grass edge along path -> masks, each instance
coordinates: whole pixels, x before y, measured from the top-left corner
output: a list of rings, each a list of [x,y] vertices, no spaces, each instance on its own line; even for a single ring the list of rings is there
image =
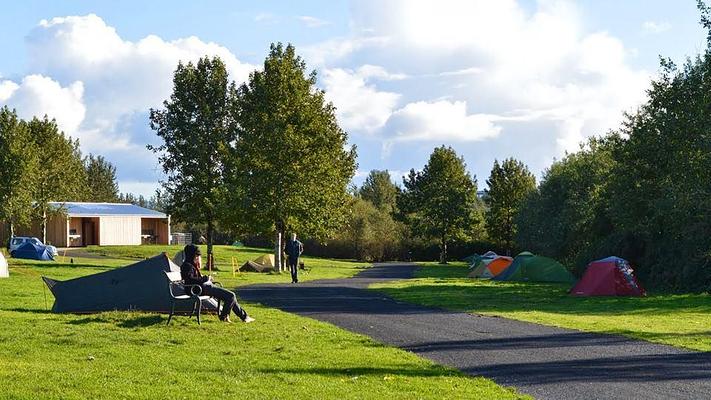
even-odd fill
[[[569,285],[522,282],[504,282],[467,278],[468,267],[462,262],[454,262],[444,266],[434,263],[420,263],[413,279],[371,285],[371,289],[381,291],[401,301],[488,316],[497,316],[534,323],[591,332],[622,335],[627,337],[699,351],[711,351],[711,297],[707,294],[666,294],[652,293],[645,297],[576,297],[568,295]]]
[[[0,319],[3,323],[0,336],[0,397],[66,399],[97,398],[148,398],[235,397],[251,399],[272,398],[406,399],[415,398],[527,398],[510,389],[499,386],[489,379],[469,377],[454,369],[438,365],[408,352],[380,344],[367,337],[346,331],[329,324],[249,303],[243,304],[257,320],[254,324],[221,324],[210,314],[199,327],[193,319],[178,316],[170,326],[165,326],[166,316],[139,312],[111,312],[86,315],[56,314],[46,311],[41,274],[67,279],[121,266],[122,260],[99,260],[87,258],[68,264],[53,262],[12,262],[9,279],[0,279]]]

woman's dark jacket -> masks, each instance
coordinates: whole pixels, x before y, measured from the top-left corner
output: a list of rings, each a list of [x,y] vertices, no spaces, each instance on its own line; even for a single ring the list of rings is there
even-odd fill
[[[191,262],[186,261],[180,267],[181,271],[181,275],[183,282],[187,285],[203,285],[209,280],[209,276],[203,276],[197,268]]]

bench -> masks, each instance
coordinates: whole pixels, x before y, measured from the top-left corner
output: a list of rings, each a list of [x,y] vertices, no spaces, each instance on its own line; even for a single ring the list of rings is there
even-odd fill
[[[169,325],[174,314],[176,303],[183,302],[189,302],[193,304],[192,310],[189,318],[196,314],[198,324],[201,325],[202,300],[210,299],[210,296],[202,296],[202,286],[196,284],[188,285],[183,282],[180,271],[169,271],[165,273],[168,281],[169,293],[171,297],[171,310],[166,324]],[[220,305],[220,301],[217,299],[217,308],[219,314]],[[215,285],[222,287],[219,282],[211,282]]]

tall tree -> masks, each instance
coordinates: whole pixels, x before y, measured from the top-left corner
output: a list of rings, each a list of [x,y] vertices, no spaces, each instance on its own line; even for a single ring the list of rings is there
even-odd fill
[[[347,186],[356,168],[356,147],[347,148],[347,134],[338,126],[334,106],[325,100],[323,91],[316,87],[316,71],[307,74],[305,61],[297,55],[292,45],[272,44],[262,70],[251,73],[249,79],[238,89],[237,114],[239,134],[233,150],[234,172],[230,190],[239,205],[231,208],[234,223],[264,233],[275,234],[275,256],[281,269],[281,239],[286,230],[295,230],[304,235],[319,238],[329,237],[344,222],[349,198]]]
[[[0,110],[0,172],[0,220],[8,223],[10,236],[14,236],[14,228],[19,224],[24,225],[30,221],[32,200],[33,179],[37,171],[37,157],[33,146],[29,145],[31,141],[29,131],[25,122],[18,118],[15,112],[3,106]]]
[[[381,171],[377,170],[372,170],[359,190],[360,197],[369,201],[379,209],[391,214],[397,211],[397,197],[400,189],[392,182],[389,171],[385,170]]]
[[[49,120],[46,115],[43,119],[34,118],[27,124],[37,155],[39,170],[33,181],[34,218],[41,222],[41,233],[43,242],[46,241],[46,228],[48,216],[55,213],[62,213],[64,210],[51,208],[48,203],[52,201],[78,201],[86,196],[86,173],[82,159],[78,140],[73,140],[60,131],[55,120]]]
[[[477,182],[467,171],[463,158],[459,157],[452,148],[443,146],[434,149],[427,164],[421,172],[411,170],[408,176],[404,178],[404,190],[400,204],[404,212],[409,214],[408,219],[414,231],[419,231],[423,236],[438,239],[441,247],[440,263],[447,263],[447,243],[453,239],[462,237],[473,229],[479,218],[477,196]]]
[[[231,112],[235,89],[234,84],[230,84],[225,64],[218,58],[202,58],[195,64],[179,64],[174,74],[173,82],[174,86],[170,99],[165,101],[161,110],[151,110],[151,127],[163,141],[162,146],[147,146],[159,155],[159,160],[167,177],[161,184],[170,201],[166,206],[169,213],[185,223],[205,223],[207,227],[207,246],[208,268],[211,268],[213,249],[213,237],[220,210],[224,201],[225,183],[225,159],[228,147],[235,139],[234,119]]]
[[[598,246],[612,230],[613,225],[610,220],[606,201],[611,171],[617,162],[612,155],[613,148],[619,146],[620,138],[616,136],[609,136],[605,138],[592,138],[576,153],[567,155],[547,169],[537,190],[531,193],[522,205],[515,219],[515,223],[517,227],[516,242],[519,247],[557,259],[565,264],[582,268],[593,258],[601,255],[596,253]]]
[[[87,183],[87,189],[86,200],[94,202],[114,202],[118,200],[119,190],[116,178],[116,167],[109,162],[101,155],[95,157],[92,153],[84,159],[84,163],[86,171]]]
[[[500,164],[495,160],[490,176],[487,181],[488,189],[486,190],[485,201],[488,207],[486,214],[487,231],[490,237],[504,247],[509,254],[512,250],[513,241],[517,231],[515,218],[524,201],[530,193],[536,190],[535,177],[522,162],[509,157]]]

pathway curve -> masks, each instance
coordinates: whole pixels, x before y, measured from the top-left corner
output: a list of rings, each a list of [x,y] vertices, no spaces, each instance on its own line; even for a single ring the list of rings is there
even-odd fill
[[[334,324],[351,331],[367,335],[380,342],[402,348],[439,363],[457,368],[470,375],[489,377],[501,385],[517,387],[521,392],[543,399],[699,399],[711,397],[711,353],[699,353],[617,336],[581,332],[495,317],[480,316],[399,302],[379,292],[365,289],[372,283],[412,277],[416,266],[404,264],[378,264],[350,279],[314,281],[300,284],[258,285],[239,288],[238,293],[243,299]]]

